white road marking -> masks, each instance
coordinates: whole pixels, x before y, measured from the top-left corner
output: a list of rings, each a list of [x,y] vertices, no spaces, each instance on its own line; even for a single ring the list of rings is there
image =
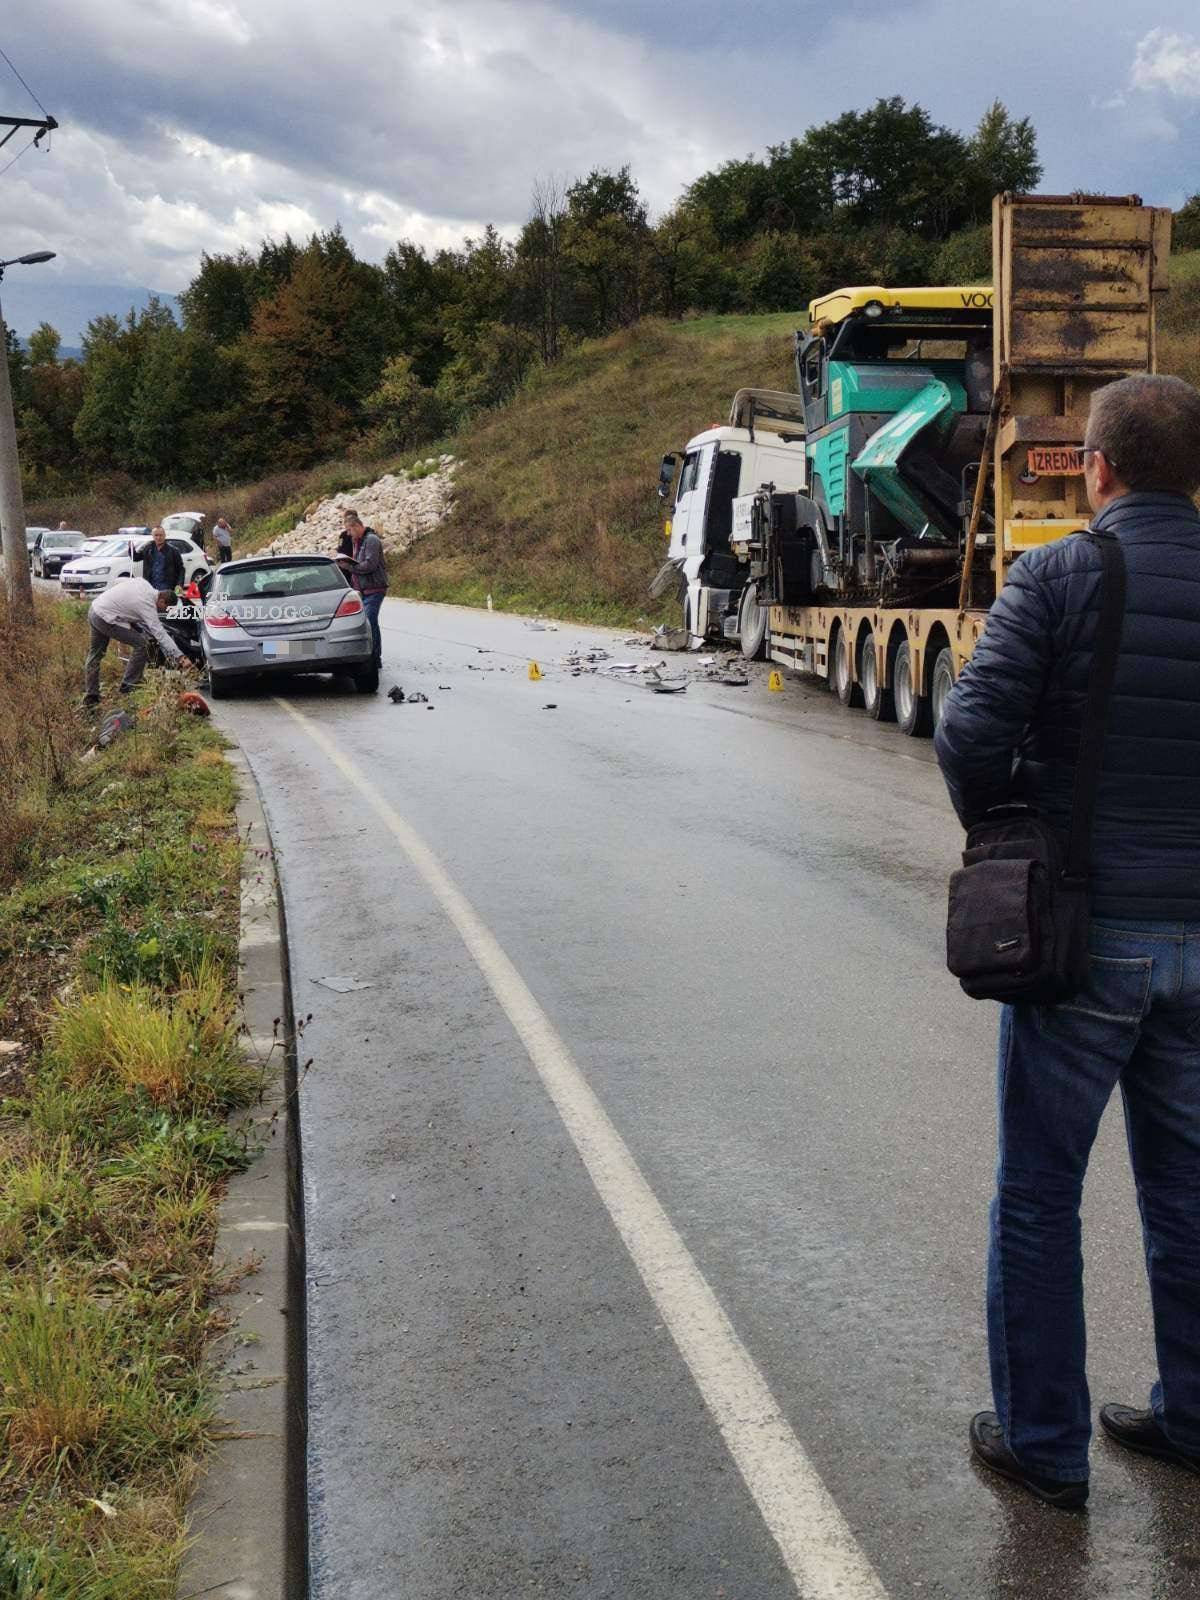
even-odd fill
[[[521,1040],[649,1292],[718,1425],[733,1458],[780,1551],[799,1592],[807,1600],[888,1600],[884,1587],[821,1480],[719,1302],[564,1043],[505,952],[425,842],[318,725],[285,700],[276,699],[387,826],[458,933]]]

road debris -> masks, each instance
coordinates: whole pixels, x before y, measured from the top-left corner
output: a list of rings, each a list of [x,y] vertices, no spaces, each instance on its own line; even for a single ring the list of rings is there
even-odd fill
[[[343,994],[371,989],[375,985],[352,977],[331,976],[311,978],[311,981],[336,993]]]
[[[107,749],[119,735],[133,730],[136,725],[134,717],[126,711],[119,711],[110,714],[102,720],[97,738],[97,746],[101,749]]]
[[[395,704],[402,704],[405,700],[405,694],[402,688],[394,684],[387,692],[387,698]]]
[[[550,702],[552,703],[546,703],[543,705],[543,709],[552,710],[557,708],[557,703]]]
[[[418,704],[428,704],[428,696],[421,692],[417,691],[409,694],[407,698],[407,703],[411,705]]]
[[[650,650],[675,652],[687,650],[688,636],[686,629],[660,625],[654,629],[650,644]]]

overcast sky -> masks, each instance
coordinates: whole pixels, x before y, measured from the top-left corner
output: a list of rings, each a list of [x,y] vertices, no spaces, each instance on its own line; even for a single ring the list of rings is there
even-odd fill
[[[887,94],[920,101],[937,120],[967,132],[994,96],[1038,126],[1046,190],[1139,191],[1148,202],[1175,205],[1200,186],[1200,13],[1194,0],[1062,0],[1048,9],[1021,0],[843,0],[836,7],[811,0],[561,0],[154,0],[6,0],[0,44],[61,126],[47,151],[31,150],[0,176],[0,255],[51,247],[60,257],[52,266],[10,270],[4,288],[17,328],[37,311],[36,274],[57,274],[61,284],[138,285],[175,292],[190,280],[202,252],[257,246],[264,234],[301,236],[339,220],[357,250],[377,259],[401,235],[431,246],[454,243],[489,220],[509,230],[523,221],[533,180],[629,163],[653,211],[663,211],[697,173]],[[33,103],[0,60],[0,112],[30,115]],[[0,156],[0,166],[21,147],[15,138]]]

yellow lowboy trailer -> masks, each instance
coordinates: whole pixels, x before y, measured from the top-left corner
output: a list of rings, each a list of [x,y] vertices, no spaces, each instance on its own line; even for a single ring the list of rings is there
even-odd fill
[[[993,213],[993,288],[846,289],[812,302],[809,331],[796,335],[798,381],[805,412],[808,487],[800,493],[773,493],[769,485],[735,507],[734,551],[749,565],[758,603],[769,608],[768,654],[782,665],[826,677],[844,704],[861,704],[878,720],[895,718],[910,735],[930,733],[949,690],[982,633],[988,609],[1011,563],[1026,550],[1087,526],[1081,450],[1092,392],[1119,377],[1155,370],[1155,301],[1167,286],[1170,213],[1125,197],[997,196]]]

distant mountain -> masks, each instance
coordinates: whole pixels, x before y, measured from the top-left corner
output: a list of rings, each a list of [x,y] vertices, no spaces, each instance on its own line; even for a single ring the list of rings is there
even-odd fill
[[[0,287],[0,302],[6,323],[23,339],[27,339],[42,321],[50,323],[59,333],[64,346],[63,355],[73,353],[80,345],[88,323],[95,317],[108,314],[124,317],[131,308],[143,309],[154,292],[179,315],[178,298],[171,294],[129,285],[64,283],[56,279],[43,266],[9,268]]]

